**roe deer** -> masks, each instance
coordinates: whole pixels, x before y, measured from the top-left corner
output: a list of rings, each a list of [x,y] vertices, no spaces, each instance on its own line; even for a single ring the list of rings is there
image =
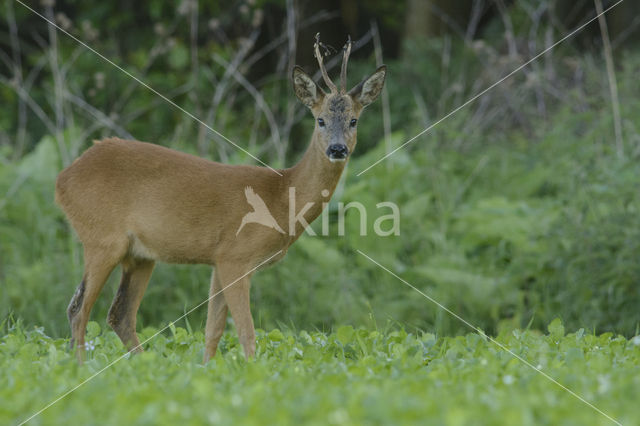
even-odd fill
[[[282,258],[289,247],[321,212],[324,204],[334,191],[348,158],[356,144],[356,125],[363,108],[377,98],[384,84],[386,69],[384,65],[348,92],[346,88],[346,69],[351,47],[350,39],[344,47],[340,89],[331,81],[324,66],[318,34],[313,48],[324,80],[331,92],[325,93],[298,65],[292,70],[294,93],[311,111],[316,121],[311,143],[299,163],[292,167],[275,172],[263,167],[221,164],[152,144],[112,138],[97,142],[57,177],[56,198],[82,243],[84,252],[84,269],[83,278],[67,309],[72,334],[71,345],[81,363],[84,358],[85,332],[91,309],[111,272],[119,263],[122,267],[121,283],[108,313],[108,322],[128,349],[135,352],[142,350],[136,332],[136,314],[156,261],[176,263],[208,264],[214,266],[206,325],[204,363],[214,356],[225,327],[227,312],[231,312],[246,358],[253,357],[255,350],[255,332],[249,304],[250,278],[254,268],[269,260],[273,262]],[[264,215],[267,210],[267,221],[256,220],[247,214]],[[294,205],[306,207],[296,215]]]

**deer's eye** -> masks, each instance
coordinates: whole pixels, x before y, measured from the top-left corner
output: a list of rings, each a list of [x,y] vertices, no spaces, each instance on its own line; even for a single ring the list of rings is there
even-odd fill
[[[324,119],[322,118],[318,118],[318,123],[320,127],[324,127],[325,125]]]
[[[350,122],[350,126],[353,127],[355,127],[357,123],[357,119],[352,119]]]

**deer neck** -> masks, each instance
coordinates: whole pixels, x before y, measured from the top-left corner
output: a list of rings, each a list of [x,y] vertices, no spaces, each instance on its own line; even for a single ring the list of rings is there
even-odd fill
[[[313,204],[304,214],[305,219],[309,224],[318,216],[329,201],[335,190],[347,162],[330,162],[314,131],[310,145],[300,161],[294,167],[287,169],[288,179],[287,196],[293,192],[290,188],[295,188],[295,200],[296,212],[300,211],[309,203]],[[296,235],[300,234],[305,228],[296,226]]]

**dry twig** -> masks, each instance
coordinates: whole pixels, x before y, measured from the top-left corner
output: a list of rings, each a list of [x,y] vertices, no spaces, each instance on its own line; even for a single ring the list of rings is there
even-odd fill
[[[624,149],[619,99],[618,96],[617,82],[615,74],[611,44],[609,37],[606,19],[603,13],[603,9],[601,0],[594,0],[596,10],[599,15],[598,20],[601,32],[603,43],[604,53],[611,97],[613,114],[616,149],[617,154],[619,158],[624,158]]]

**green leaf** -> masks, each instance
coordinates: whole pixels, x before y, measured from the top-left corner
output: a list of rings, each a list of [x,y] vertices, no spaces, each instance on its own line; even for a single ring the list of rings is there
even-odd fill
[[[556,318],[549,324],[548,329],[549,332],[552,337],[557,338],[563,337],[565,333],[565,329],[560,318]]]
[[[87,325],[87,339],[92,339],[99,335],[101,331],[101,327],[100,326],[97,322],[93,321],[89,321]]]
[[[269,331],[268,337],[270,341],[273,341],[280,342],[284,340],[284,336],[280,330],[279,329],[275,329],[270,332]]]
[[[336,333],[337,338],[338,340],[343,346],[348,344],[352,342],[353,338],[354,338],[355,332],[353,327],[349,325],[345,326],[343,326],[339,327]]]

